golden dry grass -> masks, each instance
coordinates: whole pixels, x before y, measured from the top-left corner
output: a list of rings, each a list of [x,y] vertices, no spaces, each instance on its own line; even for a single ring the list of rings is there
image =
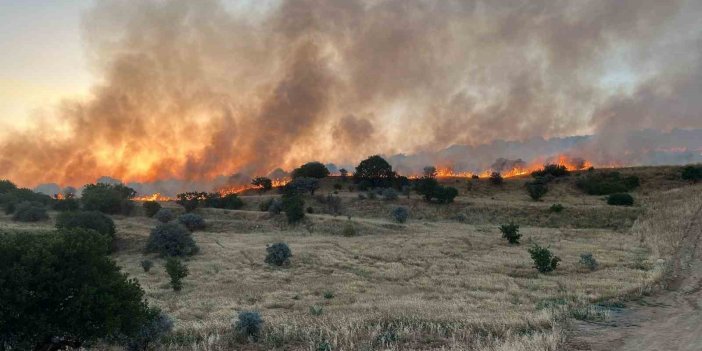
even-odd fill
[[[543,202],[531,202],[523,189],[524,179],[509,180],[503,188],[490,188],[486,182],[463,192],[455,204],[445,206],[424,204],[415,196],[390,203],[379,200],[357,200],[354,194],[343,194],[344,204],[358,235],[353,237],[341,236],[346,216],[310,215],[304,224],[289,227],[284,220],[253,211],[263,196],[249,196],[244,211],[199,209],[208,222],[208,230],[194,233],[201,253],[187,260],[190,273],[181,292],[171,291],[161,258],[141,253],[154,220],[142,217],[117,218],[119,250],[113,256],[129,275],[137,278],[146,292],[149,302],[160,307],[176,320],[176,333],[163,350],[220,350],[243,349],[317,350],[328,344],[335,350],[429,350],[557,350],[566,337],[564,319],[575,310],[591,313],[591,303],[615,297],[648,292],[670,266],[669,258],[681,244],[685,223],[702,203],[702,186],[690,187],[657,174],[670,172],[662,168],[649,168],[639,171],[659,181],[646,181],[638,192],[636,208],[617,208],[605,205],[601,197],[582,195],[573,188],[571,180],[555,183]],[[259,311],[265,322],[262,338],[258,343],[247,343],[234,337],[230,324],[238,311]],[[526,249],[533,242],[549,246],[563,260],[557,270],[549,274],[537,274]],[[265,245],[281,241],[289,243],[294,255],[290,267],[274,268],[264,264]],[[511,220],[521,224],[522,244],[510,246],[501,238],[497,225]],[[411,221],[403,225],[391,222],[387,213],[400,203],[412,209]],[[601,265],[593,273],[578,265],[580,253],[591,252]],[[139,262],[147,257],[157,264],[148,274],[142,271]],[[567,208],[560,214],[551,214],[547,208],[558,201]],[[464,223],[451,219],[458,213],[464,213]],[[321,315],[310,313],[311,306],[321,307]],[[322,208],[311,199],[306,200],[319,212]],[[20,226],[3,219],[2,226]],[[49,222],[34,227],[51,227]],[[324,298],[330,291],[334,298]]]

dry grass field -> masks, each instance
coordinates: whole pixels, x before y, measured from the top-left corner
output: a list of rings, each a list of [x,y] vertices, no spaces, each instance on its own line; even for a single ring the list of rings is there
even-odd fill
[[[448,179],[442,181],[461,190],[456,202],[448,205],[426,204],[415,194],[392,201],[361,199],[343,183],[343,216],[322,215],[323,206],[309,196],[304,201],[315,210],[301,225],[289,226],[282,215],[273,217],[257,210],[259,202],[272,194],[242,196],[247,205],[241,210],[198,209],[208,223],[207,229],[193,234],[201,252],[186,261],[190,271],[181,292],[171,290],[161,257],[143,254],[145,242],[156,221],[143,216],[115,217],[118,228],[117,251],[112,255],[125,272],[139,280],[151,303],[159,306],[176,320],[176,333],[162,349],[166,350],[559,350],[567,337],[568,318],[603,320],[619,298],[648,294],[675,267],[674,255],[684,243],[684,226],[702,204],[702,185],[693,186],[676,179],[674,166],[621,169],[624,174],[637,174],[643,183],[633,194],[637,201],[633,207],[608,206],[601,196],[586,196],[573,186],[578,174],[554,182],[541,202],[531,201],[523,187],[528,178],[508,179],[503,186],[493,186],[485,180]],[[239,311],[259,311],[264,319],[264,333],[257,343],[244,342],[232,336],[232,320]],[[535,269],[527,251],[532,242],[547,246],[563,260],[554,272],[540,275]],[[294,254],[290,266],[276,269],[264,263],[266,244],[288,242]],[[521,245],[510,245],[503,239],[497,226],[512,221],[520,225]],[[400,205],[409,207],[411,214],[407,224],[393,223],[389,211]],[[6,228],[52,228],[52,223],[18,224],[3,216],[0,225]],[[600,267],[592,272],[579,265],[580,253],[592,252]],[[157,264],[148,274],[142,270],[139,262],[147,257]],[[326,194],[339,179],[327,179],[318,194]],[[562,213],[551,213],[548,208],[556,202],[566,207]],[[357,235],[343,236],[342,229],[351,223]],[[178,208],[172,202],[163,205]]]

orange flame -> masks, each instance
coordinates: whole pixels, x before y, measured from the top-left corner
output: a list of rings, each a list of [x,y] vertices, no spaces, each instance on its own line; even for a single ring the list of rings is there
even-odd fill
[[[216,191],[222,195],[238,194],[251,189],[259,189],[259,187],[251,184],[242,184],[238,185],[230,185],[222,187]],[[289,178],[280,178],[278,179],[272,179],[272,186],[275,188],[284,186],[291,181]]]
[[[140,197],[136,197],[132,200],[139,201],[169,201],[173,200],[173,199],[167,196],[165,196],[159,193],[154,193],[154,194],[139,196]]]

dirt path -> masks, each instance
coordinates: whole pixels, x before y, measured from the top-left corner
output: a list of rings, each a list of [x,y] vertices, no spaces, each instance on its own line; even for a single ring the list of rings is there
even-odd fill
[[[622,312],[618,313],[607,323],[596,323],[576,322],[574,335],[565,350],[612,351],[616,350],[627,351],[702,351],[702,245],[701,241],[702,233],[702,207],[691,221],[687,229],[684,242],[691,244],[682,248],[676,258],[669,290],[630,303]]]

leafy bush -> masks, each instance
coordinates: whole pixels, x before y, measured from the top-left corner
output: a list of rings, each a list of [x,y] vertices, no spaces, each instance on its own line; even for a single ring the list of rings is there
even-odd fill
[[[244,203],[238,195],[233,193],[222,195],[218,193],[211,193],[206,196],[205,202],[205,207],[210,207],[214,208],[234,210],[242,208],[244,205]]]
[[[334,293],[333,292],[328,290],[323,293],[323,297],[326,299],[331,299],[335,297]]]
[[[528,182],[526,183],[526,187],[529,195],[534,201],[538,201],[541,197],[547,193],[548,189],[547,185],[542,181],[536,180],[538,181]]]
[[[146,201],[144,202],[143,202],[142,206],[147,217],[152,217],[161,210],[162,206],[158,202],[154,201]]]
[[[187,266],[179,259],[175,257],[168,257],[165,265],[166,271],[170,278],[170,283],[174,291],[180,291],[182,288],[182,279],[186,277],[189,273]]]
[[[314,161],[305,164],[297,168],[292,171],[291,175],[293,179],[298,178],[306,177],[307,178],[315,178],[319,179],[327,177],[330,173],[326,166],[319,162]]]
[[[617,193],[622,193],[630,191],[636,188],[640,185],[640,181],[638,177],[634,176],[621,177],[620,172],[600,172],[598,173],[590,173],[584,177],[581,177],[576,183],[577,187],[588,194],[593,195],[607,195]]]
[[[315,191],[320,188],[319,180],[315,178],[307,177],[299,177],[294,179],[289,183],[285,185],[288,191],[292,190],[301,194],[307,192],[311,195],[314,196]]]
[[[205,229],[206,225],[205,220],[199,215],[192,213],[186,213],[178,217],[179,222],[182,224],[192,232],[193,231]]]
[[[338,191],[342,190],[343,186],[343,185],[339,183],[335,183],[333,186],[334,189]]]
[[[273,203],[274,198],[269,198],[259,203],[259,210],[263,212],[268,212],[272,203]]]
[[[614,193],[616,194],[612,194],[607,197],[607,204],[611,205],[622,206],[632,206],[634,202],[634,200],[632,196],[626,193]]]
[[[171,222],[167,223],[160,223],[152,230],[148,239],[146,249],[147,252],[156,252],[163,256],[181,256],[192,255],[198,252],[198,248],[189,230],[179,223]]]
[[[531,174],[534,178],[547,176],[558,177],[562,177],[567,176],[571,173],[567,169],[565,165],[551,164],[546,164],[542,169],[534,171]]]
[[[355,227],[354,227],[352,222],[350,220],[346,222],[342,231],[343,236],[347,237],[351,237],[356,235],[357,233]]]
[[[423,177],[416,182],[415,186],[415,190],[418,194],[422,195],[425,201],[429,202],[434,200],[438,203],[451,203],[458,194],[458,189],[451,187],[440,186],[435,178],[427,177]]]
[[[154,264],[153,261],[149,260],[150,259],[145,259],[140,262],[141,267],[143,268],[144,272],[149,272],[151,268],[152,268]]]
[[[75,211],[79,210],[80,206],[80,202],[77,199],[73,198],[66,198],[68,199],[57,200],[53,205],[53,209],[56,211],[60,212]]]
[[[279,266],[285,266],[289,265],[292,254],[289,246],[285,243],[280,242],[266,247],[267,255],[265,259],[265,263],[272,265]]]
[[[98,183],[85,185],[84,189],[81,196],[81,201],[85,210],[92,211],[98,211],[110,214],[120,214],[129,215],[134,204],[131,200],[136,194],[135,190],[122,184],[112,184]]]
[[[43,205],[38,203],[34,203],[25,201],[17,205],[14,211],[13,220],[23,222],[36,222],[49,219],[46,209]]]
[[[326,212],[333,215],[337,215],[341,213],[342,209],[342,201],[340,197],[339,196],[335,196],[331,194],[328,194],[325,199],[324,203],[326,206]]]
[[[546,247],[542,247],[535,243],[532,247],[528,249],[528,253],[529,252],[534,263],[534,267],[541,273],[547,273],[552,271],[556,269],[559,262],[560,262],[560,258],[556,256]]]
[[[0,179],[0,194],[5,194],[14,190],[18,189],[16,185],[10,181],[6,179]]]
[[[562,204],[558,203],[554,204],[552,204],[549,209],[550,212],[559,213],[563,211],[564,210],[564,206]]]
[[[405,207],[396,207],[392,212],[391,214],[394,220],[399,223],[405,223],[409,217],[409,210]]]
[[[398,192],[391,188],[387,188],[385,189],[384,189],[382,194],[384,199],[390,201],[399,199],[398,198]]]
[[[687,180],[696,183],[701,180],[702,180],[702,165],[697,166],[689,165],[685,167],[684,167],[682,171],[681,177],[683,180]]]
[[[130,279],[106,254],[109,239],[93,231],[81,229],[71,229],[48,233],[32,233],[0,234],[0,294],[0,338],[3,348],[14,350],[56,350],[72,345],[76,347],[102,339],[116,338],[121,335],[133,337],[148,318],[148,310],[143,291],[136,280]]]
[[[591,253],[584,253],[580,255],[580,259],[579,264],[583,267],[589,269],[590,271],[594,271],[598,268],[599,264],[596,259],[595,259]]]
[[[307,213],[309,214],[313,214],[314,212],[314,208],[310,206],[308,206],[306,210]]]
[[[157,344],[172,331],[174,324],[173,320],[167,315],[156,308],[154,308],[149,310],[150,317],[147,322],[140,327],[138,333],[126,343],[126,347],[127,351],[145,351],[149,349],[151,345]]]
[[[162,223],[167,223],[175,219],[175,215],[172,210],[171,210],[167,208],[160,208],[162,209],[158,210],[154,216],[155,219]]]
[[[110,217],[99,211],[80,211],[76,212],[64,212],[59,214],[56,219],[56,229],[64,229],[81,228],[94,230],[101,234],[108,236],[111,239],[113,239],[116,231],[114,222]]]
[[[494,172],[489,176],[489,180],[491,184],[495,185],[499,185],[503,184],[504,180],[500,173],[498,172]]]
[[[288,191],[282,195],[282,208],[286,215],[287,219],[289,223],[296,223],[303,219],[305,215],[304,210],[304,201],[300,195],[295,191]]]
[[[234,324],[234,328],[237,334],[240,336],[253,339],[255,341],[257,341],[260,335],[262,329],[263,321],[259,313],[251,311],[244,312],[240,312],[238,315],[238,321]]]
[[[507,239],[510,244],[518,244],[522,234],[519,233],[519,225],[512,223],[508,224],[502,224],[499,228],[502,233],[502,237]]]
[[[283,210],[283,203],[282,199],[278,198],[274,198],[269,206],[268,211],[270,213],[274,215],[276,215],[282,212]]]
[[[191,212],[195,210],[199,206],[200,202],[205,200],[208,196],[208,194],[203,192],[188,192],[184,193],[180,193],[176,195],[176,203],[184,207],[186,212]]]
[[[267,191],[272,189],[272,180],[268,178],[264,177],[257,177],[252,180],[252,185],[257,186],[262,191]]]
[[[458,190],[453,187],[446,187],[440,186],[435,189],[434,197],[436,198],[437,202],[441,204],[452,203],[458,194]]]

